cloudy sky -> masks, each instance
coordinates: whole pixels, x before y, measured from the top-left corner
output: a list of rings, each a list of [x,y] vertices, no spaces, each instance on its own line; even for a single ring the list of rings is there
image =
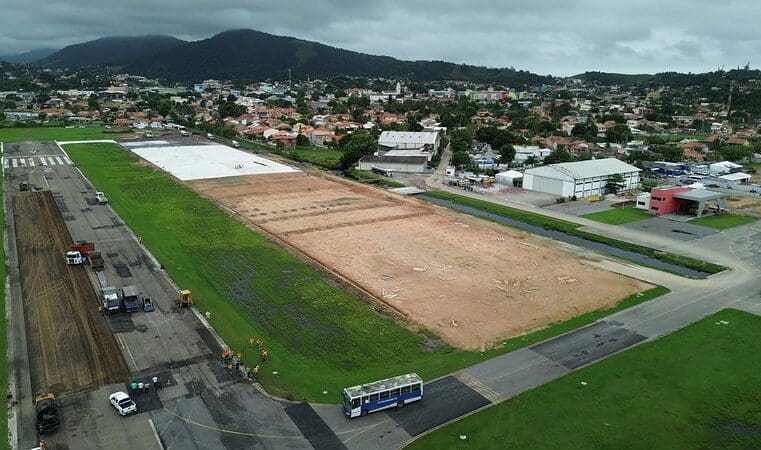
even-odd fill
[[[0,19],[0,54],[20,52],[43,47],[58,47],[111,35],[168,34],[185,39],[202,39],[231,28],[248,28],[322,42],[329,45],[375,54],[383,54],[405,59],[436,59],[496,67],[514,67],[544,74],[570,75],[588,70],[636,73],[672,70],[700,72],[723,66],[731,68],[750,62],[752,67],[761,67],[761,1],[757,0],[563,0],[460,0],[321,0],[229,0],[221,1],[183,0],[74,0],[55,2],[47,0],[2,0]]]

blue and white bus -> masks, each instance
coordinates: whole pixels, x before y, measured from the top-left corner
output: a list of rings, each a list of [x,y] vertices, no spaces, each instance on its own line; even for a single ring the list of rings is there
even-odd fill
[[[363,416],[369,413],[393,407],[401,407],[408,403],[421,400],[423,396],[423,382],[419,375],[411,373],[366,384],[345,388],[343,392],[343,407],[345,415],[349,418]]]

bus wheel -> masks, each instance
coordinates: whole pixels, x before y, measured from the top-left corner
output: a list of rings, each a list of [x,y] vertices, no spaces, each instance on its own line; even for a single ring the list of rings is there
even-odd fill
[[[400,400],[397,404],[397,406],[401,408],[402,407],[404,406],[404,400]]]

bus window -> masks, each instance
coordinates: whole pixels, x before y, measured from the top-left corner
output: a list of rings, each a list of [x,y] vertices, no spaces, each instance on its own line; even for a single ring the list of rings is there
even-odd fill
[[[399,388],[395,388],[390,391],[390,395],[393,397],[399,396],[400,394],[400,390]]]
[[[380,400],[384,400],[390,398],[389,391],[384,391],[380,393]]]
[[[369,401],[369,396],[363,396],[362,399],[362,403],[368,403]]]
[[[370,397],[370,402],[374,402],[378,401],[379,397],[379,394],[371,394]]]
[[[360,405],[360,399],[358,398],[356,398],[351,400],[351,404],[352,408],[358,408]]]
[[[412,392],[420,392],[421,388],[420,384],[418,383],[419,384],[412,385]]]
[[[411,389],[411,387],[409,386],[405,386],[401,388],[401,394],[406,394],[410,393]]]

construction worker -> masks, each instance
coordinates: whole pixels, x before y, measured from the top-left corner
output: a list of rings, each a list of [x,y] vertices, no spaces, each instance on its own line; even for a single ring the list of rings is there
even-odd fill
[[[262,361],[266,361],[268,356],[268,351],[266,348],[261,351],[261,357]]]
[[[255,340],[252,336],[249,340],[249,346],[253,348],[255,341]]]
[[[253,369],[253,379],[256,381],[258,378],[259,369],[259,365],[255,365]]]

